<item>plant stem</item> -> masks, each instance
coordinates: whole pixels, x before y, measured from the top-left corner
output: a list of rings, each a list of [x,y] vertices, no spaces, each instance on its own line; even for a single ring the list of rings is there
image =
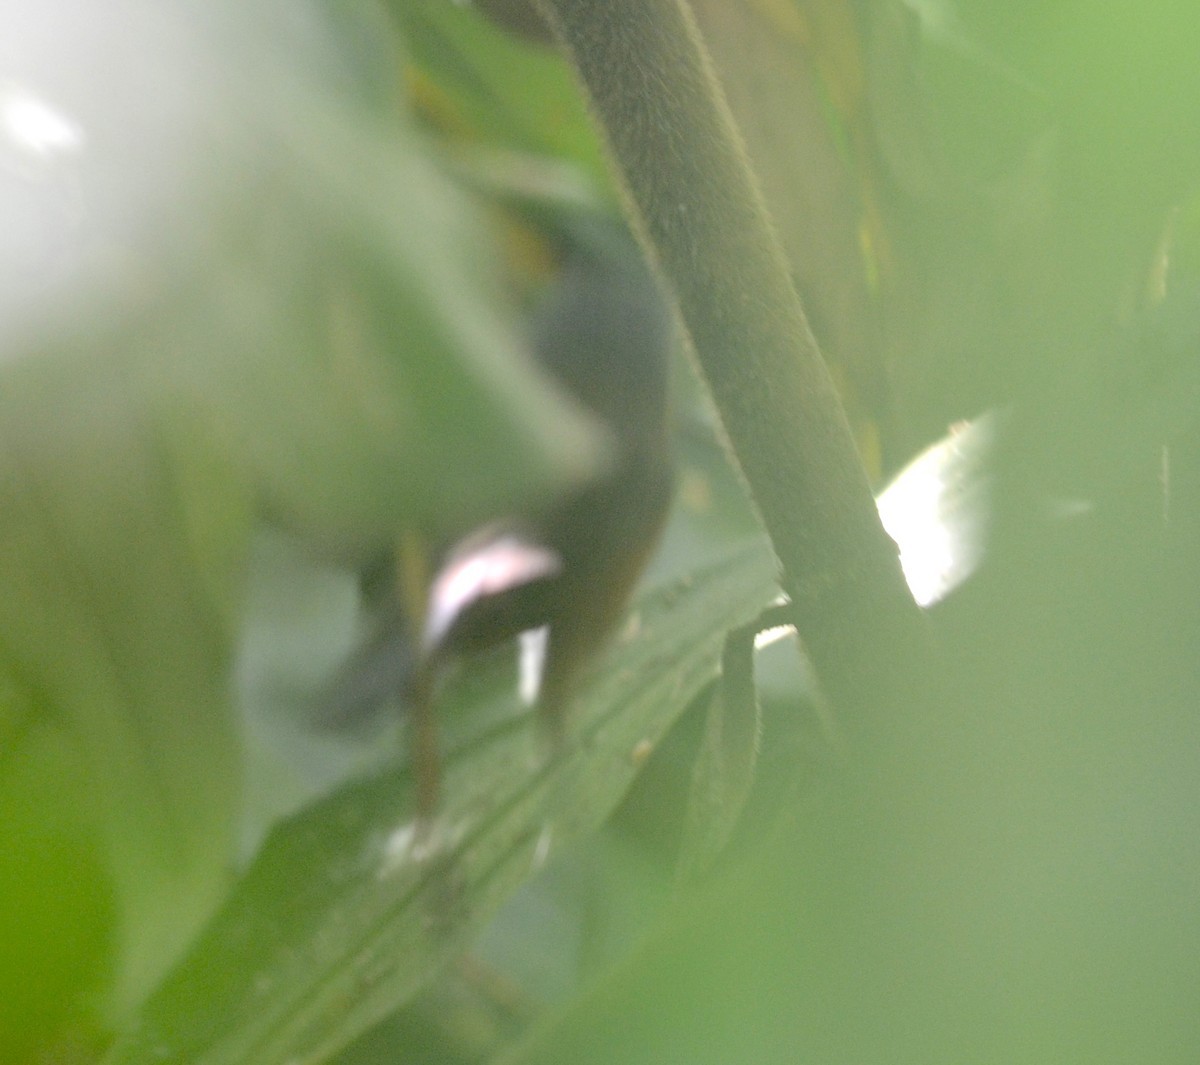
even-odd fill
[[[719,413],[728,446],[747,483],[781,565],[783,586],[792,599],[798,628],[828,696],[854,731],[866,707],[901,696],[927,675],[928,645],[922,620],[903,580],[895,546],[883,529],[843,409],[808,324],[733,120],[686,0],[539,0],[540,6],[575,67],[605,138],[639,237],[674,293],[697,365]]]

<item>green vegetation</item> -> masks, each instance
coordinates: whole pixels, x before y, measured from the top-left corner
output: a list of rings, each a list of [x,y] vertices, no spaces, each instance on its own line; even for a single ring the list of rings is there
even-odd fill
[[[0,1003],[0,1065],[138,1065],[739,1063],[1194,1062],[1200,989],[1200,676],[1200,19],[1180,0],[1135,5],[911,0],[394,0],[111,3],[53,0],[0,11],[0,39],[25,41],[0,72]],[[627,249],[626,226],[659,274],[681,323],[672,381],[679,487],[665,537],[622,624],[580,682],[557,744],[518,695],[508,646],[469,658],[436,695],[442,777],[435,816],[414,823],[417,777],[396,699],[372,722],[321,723],[323,704],[369,628],[381,557],[457,540],[493,517],[539,509],[607,470],[614,442],[537,368],[526,336],[572,249]],[[912,605],[871,495],[953,424],[986,414],[985,429],[946,445],[937,537],[963,536],[976,573],[927,611]],[[755,652],[755,634],[783,622],[800,635]]]

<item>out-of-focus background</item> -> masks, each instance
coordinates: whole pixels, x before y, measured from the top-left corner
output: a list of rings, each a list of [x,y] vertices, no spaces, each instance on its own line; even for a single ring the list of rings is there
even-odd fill
[[[580,684],[562,749],[551,750],[517,691],[514,647],[501,647],[448,676],[438,706],[445,779],[432,832],[418,833],[400,700],[331,729],[323,702],[372,631],[372,566],[409,543],[451,543],[494,516],[535,510],[606,470],[614,440],[537,366],[531,340],[575,253],[600,248],[632,279],[644,273],[580,91],[539,16],[520,0],[45,1],[0,4],[0,1065],[573,1062],[1194,1062],[1200,1049],[1200,717],[1200,421],[1200,19],[1179,0],[1137,5],[929,0],[690,0],[875,488],[945,662],[936,705],[892,708],[864,750],[848,750],[794,640],[775,632],[751,660],[757,616],[777,598],[772,561],[679,336],[670,342],[676,498],[628,618]]]

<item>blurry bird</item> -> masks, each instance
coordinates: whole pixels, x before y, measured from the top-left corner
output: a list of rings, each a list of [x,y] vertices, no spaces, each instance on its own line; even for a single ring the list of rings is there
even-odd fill
[[[373,639],[350,663],[330,693],[328,721],[358,721],[397,696],[408,713],[419,817],[428,817],[436,800],[440,766],[433,709],[437,681],[449,663],[536,629],[546,632],[537,696],[540,716],[555,737],[561,735],[565,705],[580,672],[612,632],[661,530],[672,494],[673,472],[668,431],[667,400],[672,319],[655,279],[629,239],[591,230],[585,240],[571,242],[560,274],[532,320],[532,348],[539,365],[610,433],[613,459],[600,476],[534,512],[500,516],[437,553],[431,577],[424,577],[403,549],[379,571],[391,593]]]

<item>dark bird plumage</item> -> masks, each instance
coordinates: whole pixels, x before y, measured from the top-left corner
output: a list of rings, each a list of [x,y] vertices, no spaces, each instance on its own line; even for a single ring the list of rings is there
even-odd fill
[[[669,362],[673,333],[671,315],[654,279],[633,244],[608,236],[573,247],[532,323],[532,348],[540,366],[610,433],[612,461],[601,475],[535,512],[500,516],[439,552],[424,594],[423,616],[394,589],[406,581],[393,577],[375,637],[349,665],[329,696],[330,721],[355,720],[396,695],[408,710],[420,814],[429,814],[437,792],[438,758],[432,707],[437,679],[446,664],[538,628],[549,629],[537,701],[541,715],[554,734],[560,732],[566,702],[582,668],[610,636],[660,532],[671,499],[673,478],[667,419]]]

